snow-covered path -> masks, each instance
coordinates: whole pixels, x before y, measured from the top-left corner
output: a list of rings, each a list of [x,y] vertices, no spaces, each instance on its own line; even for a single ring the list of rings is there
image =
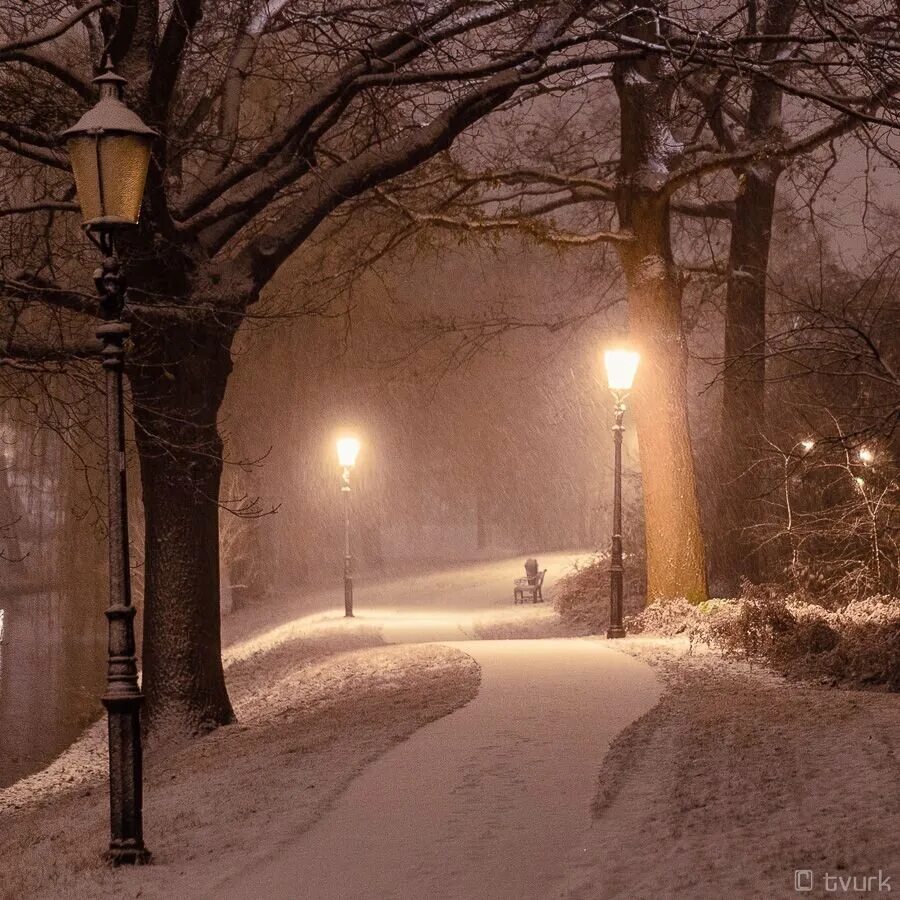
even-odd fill
[[[476,636],[479,626],[489,628],[508,621],[546,623],[551,613],[549,603],[512,605],[512,580],[524,573],[522,556],[453,566],[449,568],[378,579],[357,578],[354,587],[354,610],[357,625],[381,628],[390,642],[403,643],[443,640],[465,640]],[[223,637],[226,646],[239,644],[254,636],[271,635],[273,627],[278,621],[293,627],[311,627],[324,621],[343,621],[343,583],[338,579],[332,587],[316,591],[285,595],[282,601],[245,607],[222,619]],[[590,559],[590,554],[583,552],[538,553],[540,566],[547,569],[544,594],[549,597],[560,578]]]
[[[272,835],[273,855],[209,894],[221,898],[309,898],[313,900],[347,900],[517,898],[553,898],[567,869],[586,852],[598,766],[608,743],[621,729],[656,703],[661,688],[649,667],[612,649],[603,640],[588,638],[451,642],[474,657],[482,668],[482,684],[477,699],[451,715],[425,727],[364,770],[329,812],[304,835]],[[407,623],[395,633],[387,627],[387,639],[416,639]],[[436,636],[432,622],[427,636]]]

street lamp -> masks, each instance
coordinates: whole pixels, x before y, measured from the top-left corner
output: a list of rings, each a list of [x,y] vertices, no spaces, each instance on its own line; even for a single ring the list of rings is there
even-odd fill
[[[108,714],[111,843],[105,857],[111,865],[147,863],[151,857],[142,840],[142,752],[139,711],[143,700],[138,683],[130,573],[126,479],[123,383],[125,348],[131,326],[121,320],[126,300],[126,284],[114,247],[114,234],[138,223],[154,133],[122,100],[125,81],[108,66],[93,82],[99,86],[100,100],[74,126],[63,133],[72,166],[85,232],[105,256],[94,275],[103,323],[95,332],[101,343],[106,385],[109,569],[109,604],[106,613],[109,631],[107,689],[102,699]]]
[[[623,419],[626,407],[624,401],[633,384],[640,357],[637,352],[624,349],[605,350],[604,357],[609,387],[615,399],[615,418],[612,430],[614,438],[614,491],[613,524],[610,570],[610,623],[606,638],[622,638],[626,633],[623,624],[623,573],[622,540],[622,461]]]
[[[351,470],[355,464],[360,448],[360,443],[357,438],[350,436],[338,438],[337,445],[338,461],[342,468],[341,491],[344,498],[345,538],[344,569],[344,587],[345,617],[353,617],[353,587],[351,567],[350,523],[351,509],[350,494],[351,490],[350,477]]]
[[[122,100],[126,81],[108,66],[102,74],[93,80],[99,87],[100,99],[77,123],[62,134],[70,157],[85,230],[98,233],[102,240],[110,239],[115,230],[138,225],[152,145],[156,132],[145,124]]]

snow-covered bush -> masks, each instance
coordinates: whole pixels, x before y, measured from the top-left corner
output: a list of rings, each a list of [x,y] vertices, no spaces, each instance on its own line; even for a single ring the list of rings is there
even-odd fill
[[[830,609],[800,594],[784,595],[775,586],[758,586],[746,584],[742,596],[735,600],[715,600],[696,606],[681,600],[656,601],[626,623],[628,631],[671,636],[685,633],[693,643],[704,643],[726,654],[765,661],[785,675],[818,678],[831,683],[852,686],[876,685],[900,691],[900,597],[876,596],[850,602],[837,609]]]
[[[900,598],[879,596],[853,601],[837,609],[828,609],[797,594],[782,597],[764,588],[751,588],[739,602],[740,614],[711,624],[711,643],[724,650],[764,658],[785,674],[818,677],[837,683],[852,685],[883,685],[892,690],[900,690]]]

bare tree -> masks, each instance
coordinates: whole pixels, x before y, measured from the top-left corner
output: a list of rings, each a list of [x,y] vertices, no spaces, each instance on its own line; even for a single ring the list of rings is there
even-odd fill
[[[416,223],[488,234],[514,228],[560,247],[614,248],[625,278],[632,334],[646,353],[635,400],[642,451],[650,596],[706,596],[706,566],[687,415],[683,297],[686,276],[726,276],[724,428],[730,435],[721,472],[729,515],[721,525],[722,543],[735,542],[730,564],[747,562],[733,518],[746,516],[747,484],[737,477],[746,471],[763,422],[766,272],[778,175],[793,163],[836,152],[836,141],[856,129],[894,125],[897,50],[891,38],[896,12],[883,3],[858,4],[849,15],[835,11],[831,4],[775,2],[672,10],[669,3],[622,3],[617,24],[623,46],[641,47],[642,55],[617,61],[611,76],[601,72],[573,87],[565,99],[559,128],[530,143],[519,135],[495,154],[503,165],[484,165],[484,153],[455,151],[455,187],[423,210],[395,191],[390,200]],[[533,121],[549,114],[545,96],[532,92]],[[604,85],[611,80],[615,89],[617,110]],[[728,265],[719,256],[730,238]],[[790,102],[790,118],[782,116],[786,96]]]
[[[146,571],[143,661],[148,717],[182,732],[201,731],[232,719],[220,661],[218,519],[222,450],[217,417],[232,366],[230,352],[235,332],[283,265],[337,209],[377,186],[410,171],[444,149],[465,129],[528,87],[639,53],[621,46],[603,2],[484,2],[453,0],[427,5],[397,0],[368,11],[340,3],[325,15],[288,0],[217,4],[196,0],[71,3],[42,3],[41,21],[55,23],[39,34],[32,14],[16,3],[3,3],[9,45],[0,70],[0,149],[3,153],[5,253],[2,280],[9,323],[0,351],[9,366],[61,365],[92,348],[75,339],[97,313],[97,305],[85,287],[89,256],[77,247],[71,184],[55,136],[92,95],[88,62],[104,52],[130,82],[128,101],[162,136],[154,150],[141,229],[124,243],[132,302],[129,310],[134,348],[128,364],[146,521]],[[36,322],[63,320],[64,343],[51,328],[21,337],[17,308],[35,310]]]

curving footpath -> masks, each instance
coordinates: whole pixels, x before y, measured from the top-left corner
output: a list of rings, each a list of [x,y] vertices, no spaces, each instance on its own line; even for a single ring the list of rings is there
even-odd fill
[[[650,668],[596,638],[445,642],[473,656],[483,670],[479,694],[469,705],[423,728],[367,767],[335,804],[309,831],[281,844],[274,855],[244,872],[240,880],[221,885],[216,895],[227,900],[297,898],[316,900],[523,900],[562,896],[566,872],[599,849],[591,835],[590,807],[604,750],[619,731],[654,705],[661,689]]]

